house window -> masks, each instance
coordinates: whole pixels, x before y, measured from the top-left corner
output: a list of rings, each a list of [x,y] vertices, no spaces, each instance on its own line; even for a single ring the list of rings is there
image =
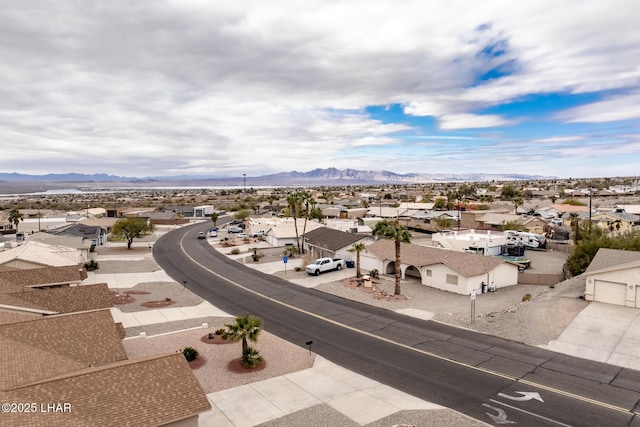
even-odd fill
[[[457,275],[447,274],[446,277],[446,283],[448,284],[457,286],[458,284],[458,277]]]
[[[432,277],[432,271],[431,269],[427,269],[426,272],[426,276],[428,277]]]

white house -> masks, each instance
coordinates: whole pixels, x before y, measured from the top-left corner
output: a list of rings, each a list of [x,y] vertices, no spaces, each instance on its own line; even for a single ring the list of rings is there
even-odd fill
[[[423,285],[468,296],[474,290],[478,290],[482,288],[483,283],[488,287],[500,288],[517,284],[518,278],[518,266],[497,258],[430,247],[401,243],[401,278],[412,277],[419,279]],[[395,274],[395,241],[383,239],[367,246],[366,250],[361,253],[361,267],[365,270],[377,269],[381,274]]]
[[[474,252],[494,256],[502,255],[502,246],[507,245],[507,239],[504,233],[490,230],[476,231],[472,229],[471,230],[453,231],[440,232],[432,235],[432,241],[442,248],[462,252]]]
[[[586,300],[606,303],[630,307],[640,308],[640,252],[604,248],[600,248],[583,275],[586,277],[585,296]]]

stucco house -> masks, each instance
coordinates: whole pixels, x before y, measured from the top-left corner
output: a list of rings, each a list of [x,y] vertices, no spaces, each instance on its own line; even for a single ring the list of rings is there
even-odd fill
[[[586,300],[606,303],[630,307],[640,308],[640,252],[605,248],[600,248],[583,275],[586,277],[585,296]]]
[[[488,287],[500,288],[517,284],[518,280],[518,266],[497,258],[411,244],[401,243],[401,277],[404,279],[408,277],[418,278],[421,284],[443,290],[469,296],[473,290],[481,289],[483,281]],[[365,251],[361,252],[361,268],[370,270],[375,268],[382,274],[393,274],[395,270],[395,241],[384,239],[368,245]]]
[[[4,266],[22,269],[37,268],[48,266],[55,267],[79,265],[86,260],[84,253],[76,248],[57,245],[52,245],[35,241],[27,241],[27,242],[14,248],[3,251],[0,251],[0,266]]]
[[[339,257],[345,259],[351,259],[355,256],[349,251],[354,243],[360,242],[369,238],[365,236],[346,232],[326,227],[321,227],[304,234],[304,244],[305,250],[315,258],[326,257]]]

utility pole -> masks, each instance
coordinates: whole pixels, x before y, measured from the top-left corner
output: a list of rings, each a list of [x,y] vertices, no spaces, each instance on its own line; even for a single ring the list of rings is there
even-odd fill
[[[247,192],[246,191],[246,173],[244,173],[243,176],[243,193]]]

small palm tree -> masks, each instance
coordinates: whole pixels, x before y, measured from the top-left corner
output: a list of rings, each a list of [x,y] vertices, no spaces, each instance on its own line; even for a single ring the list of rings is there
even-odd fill
[[[215,227],[217,225],[217,221],[219,217],[218,213],[215,212],[210,215]]]
[[[356,278],[360,278],[361,276],[360,261],[360,252],[364,250],[366,247],[365,243],[359,242],[358,243],[354,243],[349,251],[350,252],[355,252],[356,254]]]
[[[9,222],[14,224],[15,226],[16,232],[17,234],[19,223],[24,220],[24,217],[22,213],[21,214],[18,208],[15,208],[10,211],[8,218]]]
[[[373,235],[381,235],[389,239],[394,240],[395,244],[395,284],[394,295],[401,295],[400,281],[401,277],[401,258],[400,253],[401,247],[401,243],[410,243],[411,239],[411,233],[407,230],[396,221],[391,221],[383,220],[376,223],[376,224],[373,230]]]
[[[243,365],[247,367],[255,366],[255,361],[261,361],[262,359],[257,350],[256,350],[248,346],[248,341],[257,342],[258,336],[262,329],[262,322],[260,318],[248,315],[236,317],[234,324],[225,324],[228,330],[225,334],[226,339],[231,340],[242,340],[242,349]]]

